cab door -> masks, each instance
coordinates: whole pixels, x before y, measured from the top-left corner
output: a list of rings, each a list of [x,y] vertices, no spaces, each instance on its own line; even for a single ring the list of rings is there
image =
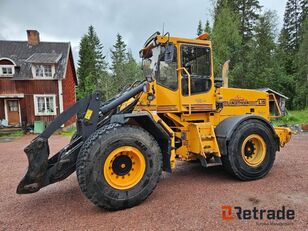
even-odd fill
[[[178,62],[179,64],[178,73],[180,81],[180,100],[182,108],[182,111],[186,111],[190,113],[195,112],[213,111],[216,107],[214,94],[215,94],[212,65],[211,50],[209,46],[201,45],[181,43],[180,46],[180,54]]]
[[[157,68],[158,68],[156,75],[156,94],[157,112],[180,112],[179,95],[180,90],[178,86],[179,85],[178,80],[178,74],[177,68],[178,70],[177,59],[177,51],[176,47],[173,43],[169,43],[161,47],[162,50],[158,58]],[[172,53],[172,55],[169,54]]]

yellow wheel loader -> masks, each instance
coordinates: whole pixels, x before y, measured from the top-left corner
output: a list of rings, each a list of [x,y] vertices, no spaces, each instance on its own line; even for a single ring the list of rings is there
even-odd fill
[[[276,152],[290,140],[291,132],[288,128],[272,126],[270,122],[269,101],[269,94],[254,90],[227,88],[227,79],[214,78],[212,50],[211,43],[204,34],[195,39],[171,37],[169,33],[162,35],[157,32],[148,39],[140,52],[145,77],[144,81],[136,82],[105,103],[101,101],[101,93],[97,91],[79,101],[61,114],[37,137],[25,149],[29,162],[29,166],[25,175],[17,187],[17,193],[21,194],[37,192],[40,188],[64,179],[76,171],[81,190],[88,199],[96,205],[111,210],[125,209],[139,204],[151,194],[158,182],[162,171],[172,172],[178,160],[183,161],[197,160],[204,167],[222,165],[228,172],[241,180],[254,180],[264,177],[270,170],[274,163]],[[77,131],[70,142],[56,154],[50,156],[48,142],[48,138],[66,121],[77,114]]]

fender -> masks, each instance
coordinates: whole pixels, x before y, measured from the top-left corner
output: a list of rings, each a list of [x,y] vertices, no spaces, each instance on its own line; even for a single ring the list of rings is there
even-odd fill
[[[111,117],[110,123],[117,123],[124,124],[128,123],[129,120],[132,120],[139,124],[142,128],[149,132],[155,139],[158,143],[161,149],[163,157],[163,170],[169,172],[171,172],[171,166],[170,162],[171,152],[171,138],[162,126],[154,120],[150,114],[146,112],[137,112],[139,113],[134,113],[116,114]]]
[[[222,155],[227,155],[227,147],[230,139],[233,133],[238,126],[242,123],[246,121],[251,119],[258,120],[265,124],[268,128],[269,127],[272,132],[274,138],[276,142],[276,150],[280,151],[279,150],[279,138],[270,122],[263,118],[264,117],[253,115],[242,115],[240,116],[236,116],[230,117],[224,120],[217,125],[215,129],[215,132],[220,151]]]

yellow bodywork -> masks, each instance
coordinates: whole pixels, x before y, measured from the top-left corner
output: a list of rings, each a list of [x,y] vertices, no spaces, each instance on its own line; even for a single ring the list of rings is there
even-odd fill
[[[191,160],[195,159],[200,155],[206,157],[215,156],[219,157],[221,156],[214,130],[217,125],[225,119],[233,116],[249,114],[260,116],[269,121],[270,117],[269,106],[269,95],[268,93],[255,90],[230,88],[223,87],[217,88],[213,86],[205,93],[182,95],[181,89],[182,89],[181,81],[183,72],[187,74],[189,78],[188,83],[190,87],[190,78],[189,74],[185,68],[181,66],[181,56],[177,55],[177,80],[178,86],[176,90],[172,90],[160,85],[155,80],[149,84],[147,92],[142,94],[134,112],[146,111],[150,113],[156,122],[160,124],[168,133],[172,139],[171,162],[171,167],[174,168],[176,158],[183,160]],[[156,39],[157,44],[173,43],[179,55],[182,44],[190,44],[212,48],[211,42],[207,40],[178,38],[158,35]],[[284,146],[290,139],[291,133],[288,128],[274,127],[275,130],[280,140],[280,146]],[[256,162],[263,158],[262,142],[260,140],[260,157],[256,158]],[[214,84],[213,61],[211,59],[211,74],[210,79]],[[175,149],[175,142],[176,138],[181,140],[181,146]],[[148,100],[148,94],[155,95],[154,99]],[[223,108],[217,108],[217,103],[223,104]],[[166,123],[165,120],[172,121],[172,125]],[[252,165],[256,163],[252,162]]]

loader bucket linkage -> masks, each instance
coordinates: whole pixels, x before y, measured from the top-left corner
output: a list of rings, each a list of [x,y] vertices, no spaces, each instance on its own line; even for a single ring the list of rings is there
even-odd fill
[[[136,86],[132,85],[131,87],[104,103],[101,102],[101,92],[97,91],[90,95],[80,100],[62,113],[38,136],[24,149],[28,159],[28,168],[26,173],[17,187],[17,194],[24,194],[37,192],[41,188],[48,185],[62,180],[66,178],[75,171],[78,154],[81,147],[87,138],[99,128],[105,124],[110,120],[110,116],[114,114],[118,114],[131,111],[138,100],[137,99],[120,111],[115,110],[124,102],[137,95],[144,90],[146,84],[145,80]],[[67,121],[77,113],[77,131],[71,142],[49,159],[48,158],[50,153],[48,141],[49,137]]]

